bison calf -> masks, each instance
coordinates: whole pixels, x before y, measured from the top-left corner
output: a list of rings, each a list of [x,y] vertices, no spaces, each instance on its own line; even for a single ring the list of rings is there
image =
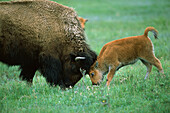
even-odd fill
[[[143,64],[147,67],[147,73],[145,77],[145,80],[150,73],[153,65],[159,70],[159,72],[163,74],[163,70],[160,60],[155,57],[153,49],[153,45],[151,41],[148,36],[148,32],[151,31],[154,33],[155,38],[157,38],[157,31],[155,28],[151,27],[147,27],[144,33],[144,35],[138,36],[129,37],[117,40],[112,41],[104,45],[98,57],[96,62],[91,66],[90,73],[90,77],[93,84],[100,84],[100,83],[102,80],[104,74],[108,73],[107,78],[107,86],[109,86],[112,79],[116,71],[120,69],[122,67],[130,64],[134,64],[136,61],[141,60]]]

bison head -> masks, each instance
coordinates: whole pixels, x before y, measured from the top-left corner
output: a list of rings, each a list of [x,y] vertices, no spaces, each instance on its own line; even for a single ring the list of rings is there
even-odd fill
[[[86,70],[86,73],[84,74],[88,74],[89,72],[90,67],[94,62],[96,60],[97,56],[94,52],[89,53],[85,52],[80,52],[78,53],[72,53],[69,55],[68,56],[70,57],[66,57],[63,64],[63,75],[65,76],[62,76],[63,78],[64,87],[68,87],[72,86],[73,87],[83,76],[81,72],[79,71],[82,70]]]

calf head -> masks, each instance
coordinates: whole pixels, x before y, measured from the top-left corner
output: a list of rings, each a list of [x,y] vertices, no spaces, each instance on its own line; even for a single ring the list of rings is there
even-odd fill
[[[82,28],[85,30],[85,24],[88,20],[81,17],[78,17],[79,20]]]
[[[103,74],[101,70],[99,69],[99,65],[97,60],[90,68],[89,75],[93,85],[98,85],[102,82],[103,78]]]

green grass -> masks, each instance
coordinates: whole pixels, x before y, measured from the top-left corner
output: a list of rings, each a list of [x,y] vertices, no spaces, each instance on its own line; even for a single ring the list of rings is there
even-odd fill
[[[92,86],[88,75],[79,81],[74,88],[64,91],[58,87],[52,87],[47,84],[39,72],[37,72],[32,85],[20,80],[19,75],[20,72],[17,66],[9,67],[4,64],[0,63],[0,112],[5,113],[7,112],[12,113],[27,113],[31,112],[35,113],[39,112],[44,113],[71,113],[75,112],[82,113],[111,113],[116,112],[122,113],[126,112],[139,113],[170,113],[170,82],[169,78],[170,70],[170,22],[170,0],[105,0],[55,0],[59,3],[72,7],[77,11],[78,15],[88,19],[85,32],[88,38],[87,40],[92,49],[98,53],[99,53],[104,44],[110,41],[128,36],[141,35],[147,26],[154,26],[159,32],[159,39],[156,41],[151,33],[149,35],[154,45],[156,55],[160,60],[164,69],[166,77],[159,76],[155,67],[154,66],[149,79],[145,80],[144,79],[146,72],[146,67],[141,62],[137,62],[136,64],[121,68],[116,74],[111,83],[109,91],[105,86],[106,82],[105,79],[100,86],[96,87]]]

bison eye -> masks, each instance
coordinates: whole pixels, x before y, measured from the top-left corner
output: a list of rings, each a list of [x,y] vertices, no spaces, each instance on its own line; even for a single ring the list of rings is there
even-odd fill
[[[94,75],[94,73],[91,73],[92,78]]]

